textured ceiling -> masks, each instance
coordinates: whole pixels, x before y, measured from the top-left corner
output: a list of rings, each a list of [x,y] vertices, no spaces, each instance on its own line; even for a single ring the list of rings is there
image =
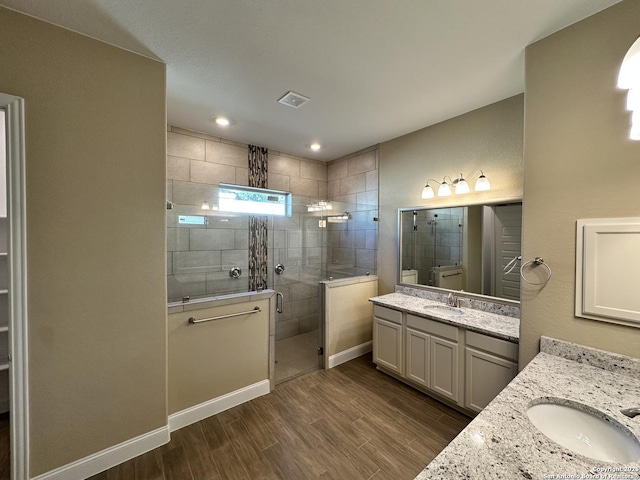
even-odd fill
[[[524,48],[529,44],[605,8],[620,0],[161,0],[0,0],[0,4],[166,63],[168,119],[170,124],[321,160],[331,160],[379,142],[385,141],[522,92],[524,88]],[[289,89],[312,99],[297,111],[276,102]],[[215,115],[229,116],[233,123],[224,129],[213,122]],[[309,151],[309,144],[316,141],[324,145],[320,152]]]

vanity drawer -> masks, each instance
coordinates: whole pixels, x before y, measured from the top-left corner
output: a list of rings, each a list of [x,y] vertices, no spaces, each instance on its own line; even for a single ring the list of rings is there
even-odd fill
[[[458,328],[454,326],[409,314],[407,316],[407,326],[419,330],[444,338],[457,341]]]
[[[384,307],[378,305],[374,305],[374,316],[380,318],[387,320],[394,323],[401,324],[402,322],[402,312],[394,310]]]
[[[466,345],[492,353],[517,362],[518,358],[518,344],[486,335],[467,331],[466,338]]]

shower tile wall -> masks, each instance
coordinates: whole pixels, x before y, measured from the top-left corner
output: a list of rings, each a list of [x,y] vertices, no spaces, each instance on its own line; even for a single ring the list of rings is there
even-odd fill
[[[320,305],[318,281],[323,278],[323,232],[319,229],[318,218],[308,214],[307,205],[327,198],[327,164],[312,161],[270,150],[268,162],[268,188],[293,192],[292,218],[274,217],[271,243],[273,247],[269,253],[271,268],[281,262],[285,267],[284,274],[274,277],[274,283],[277,290],[283,293],[284,300],[283,313],[278,315],[276,326],[276,341],[318,329],[320,320]]]
[[[327,223],[327,277],[342,278],[369,273],[377,274],[376,258],[378,225],[374,218],[378,216],[378,148],[374,147],[329,163],[327,175],[328,183],[328,195],[333,204],[333,209],[329,214],[337,214],[347,211],[351,213],[351,219],[344,223]]]
[[[413,231],[413,221],[411,212],[403,212],[402,230],[403,269],[418,269],[419,283],[429,285],[433,284],[430,269],[435,266],[440,266],[461,264],[462,254],[463,214],[463,208],[459,207],[426,210],[418,210],[416,221],[417,230]]]
[[[175,209],[167,211],[167,251],[168,301],[176,301],[187,295],[193,297],[244,291],[248,290],[247,276],[235,280],[229,279],[228,270],[233,266],[240,266],[246,273],[248,266],[248,219],[244,217],[207,216],[207,225],[178,225],[178,215],[204,215],[201,206],[204,200],[212,204],[217,201],[211,186],[223,182],[246,185],[248,180],[247,155],[246,146],[215,137],[199,134],[171,127],[167,135],[167,199],[175,203]]]
[[[248,267],[248,217],[209,216],[209,225],[177,228],[177,214],[202,215],[201,206],[204,200],[212,204],[217,201],[211,188],[220,182],[248,185],[247,145],[170,126],[167,141],[167,199],[181,205],[168,212],[167,244],[168,248],[168,286],[169,300],[179,300],[185,295],[206,295],[248,291],[248,283],[245,275],[238,280],[230,280],[228,270],[231,265],[239,265],[245,272]],[[284,312],[277,317],[276,336],[278,340],[317,329],[320,317],[318,282],[322,277],[324,251],[322,241],[323,236],[316,218],[307,214],[306,205],[327,198],[327,164],[270,150],[268,161],[268,188],[293,192],[293,213],[291,218],[275,217],[269,227],[269,268],[271,272],[278,262],[286,266],[285,273],[276,278],[271,274],[271,286],[284,294]]]

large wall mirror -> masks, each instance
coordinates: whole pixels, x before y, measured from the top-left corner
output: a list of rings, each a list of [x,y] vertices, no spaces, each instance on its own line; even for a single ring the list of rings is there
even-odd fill
[[[506,274],[502,270],[515,257],[521,255],[522,215],[522,203],[518,202],[439,208],[413,208],[399,209],[399,261],[400,283],[421,285],[486,295],[516,301],[520,301],[520,279],[518,267]]]

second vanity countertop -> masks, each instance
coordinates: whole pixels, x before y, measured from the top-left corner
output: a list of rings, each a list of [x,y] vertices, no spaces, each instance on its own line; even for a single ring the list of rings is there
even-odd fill
[[[473,331],[516,343],[519,341],[519,319],[464,307],[459,307],[465,314],[457,315],[449,312],[445,309],[435,311],[429,307],[440,306],[444,303],[396,292],[368,299],[374,304],[382,306],[461,327]]]
[[[630,418],[623,415],[619,410],[637,406],[640,398],[640,360],[613,355],[609,361],[605,352],[543,337],[542,350],[510,384],[417,476],[415,480],[500,479],[587,478],[640,479],[640,461],[623,465],[593,460],[573,452],[550,440],[530,423],[526,411],[531,402],[541,398],[560,398],[586,405],[601,411],[629,429],[633,435],[640,438],[640,417]]]

